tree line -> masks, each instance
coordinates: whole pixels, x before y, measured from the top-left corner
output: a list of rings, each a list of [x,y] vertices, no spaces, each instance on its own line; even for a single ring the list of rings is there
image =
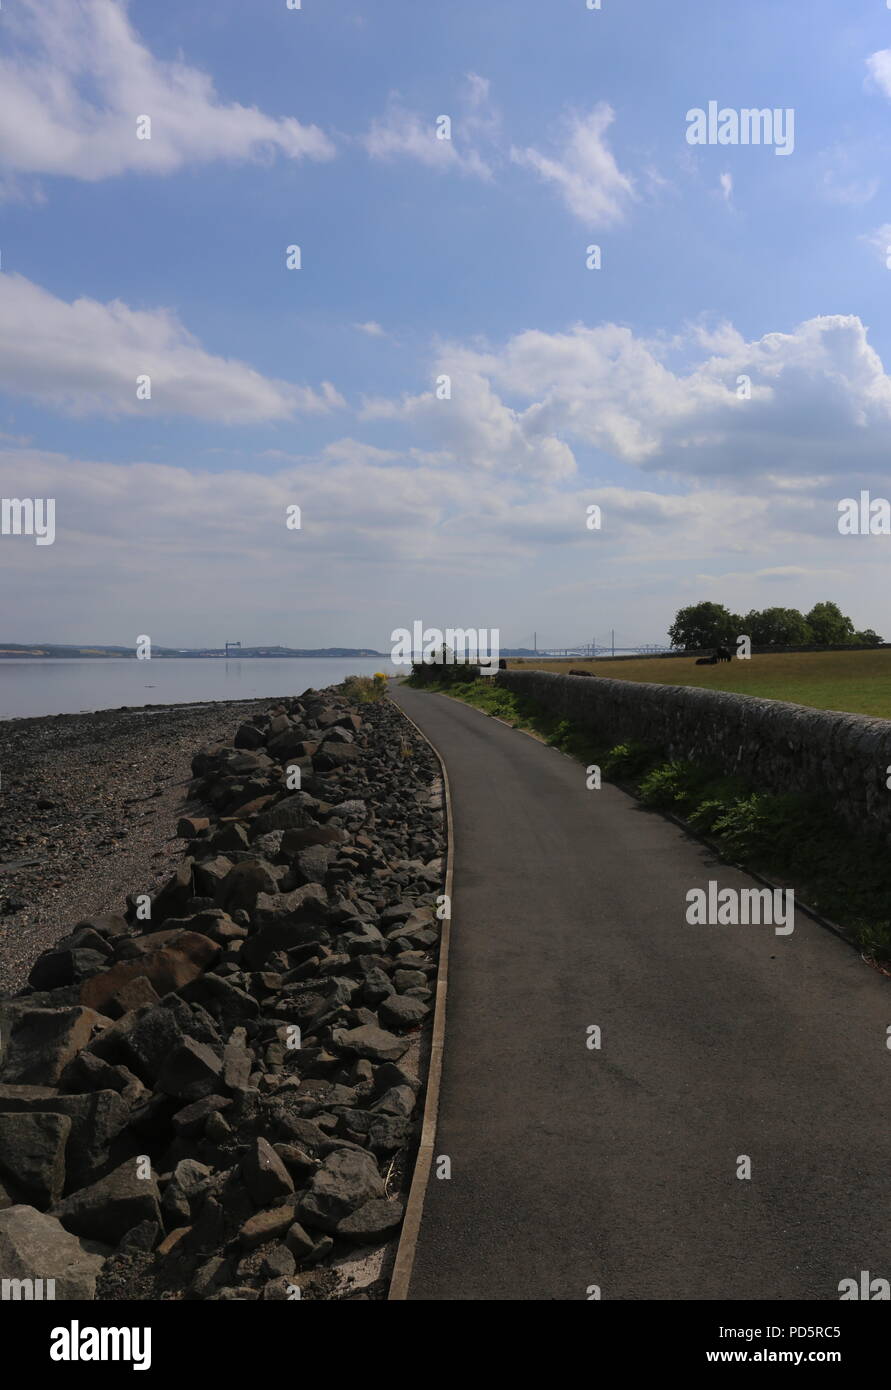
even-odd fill
[[[793,608],[777,607],[750,611],[744,616],[731,613],[724,605],[706,601],[680,609],[668,630],[672,647],[692,649],[706,648],[734,642],[739,635],[749,636],[753,646],[861,645],[878,646],[884,640],[872,629],[856,630],[852,619],[843,614],[838,605],[830,601],[818,602],[806,615]]]

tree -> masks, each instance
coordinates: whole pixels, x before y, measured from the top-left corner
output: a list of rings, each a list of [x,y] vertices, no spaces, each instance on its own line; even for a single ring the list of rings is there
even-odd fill
[[[828,601],[817,603],[805,617],[812,631],[814,642],[820,645],[845,645],[851,643],[856,639],[852,620],[844,615],[835,603]]]
[[[736,637],[743,630],[741,618],[733,614],[723,605],[707,601],[683,608],[677,612],[674,622],[668,630],[672,646],[677,648],[698,649],[711,647],[734,641]]]
[[[743,629],[755,646],[784,646],[807,645],[814,640],[810,626],[802,614],[797,610],[791,608],[773,607],[762,611],[752,610],[743,618]]]
[[[855,643],[868,646],[878,646],[882,644],[883,640],[873,629],[866,629],[855,633]]]

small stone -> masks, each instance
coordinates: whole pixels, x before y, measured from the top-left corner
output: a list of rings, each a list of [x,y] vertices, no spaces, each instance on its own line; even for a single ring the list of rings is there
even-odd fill
[[[296,1268],[295,1257],[285,1245],[277,1244],[270,1249],[265,1255],[260,1268],[261,1275],[268,1279],[293,1276]]]
[[[249,1149],[242,1161],[241,1168],[245,1183],[252,1198],[257,1206],[265,1207],[275,1202],[277,1198],[290,1196],[294,1190],[294,1185],[283,1163],[267,1140],[261,1137],[257,1139]]]
[[[285,1237],[285,1242],[295,1259],[300,1262],[312,1253],[316,1243],[300,1224],[295,1222],[290,1226]]]
[[[272,1207],[257,1213],[244,1222],[239,1231],[238,1236],[240,1243],[248,1250],[285,1236],[295,1220],[296,1203],[293,1199],[279,1206]]]

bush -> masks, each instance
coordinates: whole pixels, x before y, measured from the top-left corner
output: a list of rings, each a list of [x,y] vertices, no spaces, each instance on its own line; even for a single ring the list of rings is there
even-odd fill
[[[356,703],[362,704],[376,701],[386,696],[387,686],[387,677],[382,673],[376,673],[374,677],[355,675],[351,675],[345,678],[340,687],[347,698]]]

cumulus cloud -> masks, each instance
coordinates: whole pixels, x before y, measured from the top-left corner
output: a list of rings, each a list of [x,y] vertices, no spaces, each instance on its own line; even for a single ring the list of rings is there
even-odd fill
[[[320,390],[267,378],[245,363],[209,354],[169,309],[134,310],[118,300],[106,304],[84,297],[68,303],[20,275],[0,275],[0,381],[7,392],[22,394],[78,416],[93,413],[123,415],[153,410],[229,423],[245,423],[289,419],[299,412],[327,412],[345,403],[330,383],[323,383]],[[137,395],[137,377],[150,377],[151,400],[140,400]]]
[[[556,186],[570,212],[591,228],[606,227],[622,221],[635,194],[632,178],[620,170],[606,140],[606,133],[616,115],[607,102],[599,102],[588,115],[574,115],[569,118],[567,134],[559,150],[552,154],[545,154],[533,147],[511,149],[511,156],[515,163],[534,169],[542,179]]]
[[[221,101],[209,76],[181,60],[164,62],[153,55],[132,26],[122,0],[24,0],[4,11],[4,29],[12,40],[11,49],[0,61],[0,163],[12,174],[63,175],[85,180],[98,180],[134,170],[166,175],[189,164],[223,159],[250,160],[276,152],[292,159],[327,159],[335,153],[330,139],[314,125],[304,125],[292,116],[274,117],[255,108]],[[151,117],[151,139],[137,139],[137,120],[141,116]]]
[[[887,435],[891,420],[891,382],[857,315],[826,315],[807,320],[789,333],[770,333],[748,343],[729,324],[712,331],[693,326],[668,343],[637,337],[628,327],[606,324],[551,334],[532,329],[517,335],[496,351],[453,350],[447,360],[472,383],[472,418],[514,422],[527,438],[590,444],[626,463],[652,470],[713,475],[823,473],[832,476],[853,468],[884,468],[887,456]],[[418,412],[421,405],[402,403],[402,411]],[[677,356],[687,358],[684,365],[670,365]]]
[[[395,421],[441,446],[437,452],[444,465],[549,480],[570,476],[575,470],[575,461],[570,447],[548,430],[535,405],[526,412],[515,410],[500,399],[487,379],[485,365],[474,362],[474,355],[456,349],[439,354],[434,373],[436,380],[448,377],[449,398],[440,398],[438,387],[417,395],[405,395],[399,400],[371,398],[364,401],[359,417],[368,421]]]

